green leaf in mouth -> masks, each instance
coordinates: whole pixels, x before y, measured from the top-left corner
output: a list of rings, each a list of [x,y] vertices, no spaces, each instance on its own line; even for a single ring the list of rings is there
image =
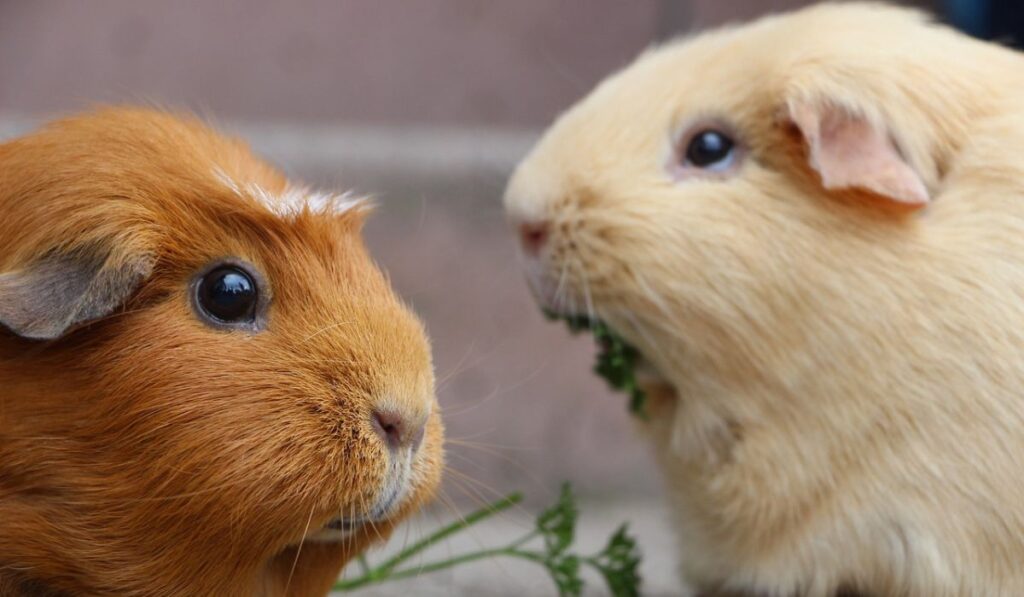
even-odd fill
[[[565,315],[544,309],[545,316],[550,320],[560,320],[565,322],[570,331],[574,334],[589,330],[595,338],[599,349],[594,367],[595,373],[606,380],[612,388],[626,393],[629,397],[629,412],[642,418],[646,418],[644,407],[646,396],[636,380],[636,367],[640,357],[639,351],[625,341],[602,321],[593,319],[583,315]]]

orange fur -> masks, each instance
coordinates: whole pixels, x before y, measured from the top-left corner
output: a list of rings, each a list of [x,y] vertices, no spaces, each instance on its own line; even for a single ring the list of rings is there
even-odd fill
[[[649,51],[560,117],[516,171],[505,198],[511,219],[526,230],[546,230],[547,242],[528,263],[543,301],[566,312],[591,310],[639,348],[652,368],[650,422],[640,425],[652,440],[667,482],[687,591],[736,590],[758,595],[830,595],[844,586],[878,596],[1024,595],[1024,401],[1024,111],[1024,60],[1015,52],[968,38],[909,10],[855,3],[823,5],[701,35]],[[723,128],[737,140],[739,163],[724,173],[680,167],[680,133],[701,126]],[[841,147],[823,162],[814,143],[861,144],[872,156]],[[830,130],[819,136],[815,119],[823,116]]]
[[[420,322],[397,299],[363,247],[359,234],[364,211],[356,207],[339,214],[307,207],[281,216],[266,206],[267,199],[289,192],[285,178],[238,143],[215,134],[194,119],[137,109],[107,109],[57,122],[0,148],[0,274],[25,269],[44,256],[103,253],[107,265],[144,262],[148,278],[117,312],[43,343],[0,332],[0,592],[108,595],[285,595],[324,595],[344,564],[373,541],[387,537],[395,523],[433,495],[442,467],[442,430],[434,394],[430,350]],[[249,261],[268,279],[272,297],[266,330],[256,333],[216,330],[201,323],[189,307],[189,279],[207,263],[230,255]],[[371,410],[382,405],[429,421],[422,448],[407,456],[410,473],[404,500],[389,516],[336,541],[308,540],[332,517],[362,515],[378,499],[399,456],[389,453],[370,425]]]

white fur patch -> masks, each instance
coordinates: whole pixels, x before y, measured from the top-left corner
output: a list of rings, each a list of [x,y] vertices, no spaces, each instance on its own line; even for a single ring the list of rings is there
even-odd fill
[[[241,190],[238,184],[220,167],[216,166],[212,171],[213,176],[222,184],[237,195],[242,195]]]
[[[303,186],[289,186],[280,194],[271,193],[257,183],[250,183],[241,185],[220,168],[216,167],[212,173],[221,183],[238,196],[251,198],[256,200],[278,216],[285,217],[295,216],[305,210],[318,213],[330,213],[340,215],[355,209],[366,208],[369,204],[365,197],[358,197],[349,192],[337,194],[318,192]]]

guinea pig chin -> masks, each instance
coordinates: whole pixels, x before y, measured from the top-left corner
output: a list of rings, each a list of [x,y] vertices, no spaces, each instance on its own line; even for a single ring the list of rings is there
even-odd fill
[[[546,261],[536,256],[523,256],[522,261],[522,269],[531,292],[538,303],[543,309],[560,313],[567,313],[571,308],[571,301],[564,283],[560,284],[556,278],[549,273],[550,267]]]
[[[318,531],[311,532],[304,541],[327,542],[346,541],[365,527],[384,522],[401,509],[405,501],[415,491],[416,479],[414,466],[418,451],[411,449],[406,457],[391,458],[376,498],[370,505],[357,511],[353,507],[349,512],[342,511],[336,516],[327,521]]]

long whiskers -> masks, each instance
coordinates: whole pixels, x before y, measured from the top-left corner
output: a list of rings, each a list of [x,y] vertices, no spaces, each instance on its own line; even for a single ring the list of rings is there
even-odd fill
[[[553,296],[553,304],[556,309],[564,305],[566,298],[567,291],[568,273],[569,262],[567,261],[563,261],[557,284]]]
[[[504,461],[522,473],[533,484],[539,488],[543,488],[545,484],[535,473],[516,460],[506,455],[496,451],[477,448],[479,451]],[[458,458],[466,462],[475,466],[479,466],[467,456],[453,452],[450,456],[454,458]]]
[[[303,533],[302,538],[296,549],[296,554],[291,567],[284,589],[283,594],[287,595],[289,586],[295,572],[309,528],[315,508],[315,506],[311,506],[310,511]]]
[[[497,444],[472,441],[467,441],[473,436],[465,437],[449,437],[444,439],[446,444],[461,446],[473,449],[507,450],[516,451],[538,451],[542,449],[536,447],[518,446],[503,444]],[[499,455],[497,452],[495,455]]]
[[[321,328],[312,334],[303,339],[302,344],[306,343],[319,336],[333,329],[346,325],[350,325],[356,322],[351,321],[342,321],[336,323],[325,326]]]
[[[533,372],[521,378],[514,383],[504,387],[497,387],[482,399],[471,402],[468,406],[464,406],[461,408],[453,408],[446,407],[444,413],[446,418],[463,415],[476,409],[503,394],[519,388],[532,381],[548,367],[549,363],[545,363],[535,368]]]

